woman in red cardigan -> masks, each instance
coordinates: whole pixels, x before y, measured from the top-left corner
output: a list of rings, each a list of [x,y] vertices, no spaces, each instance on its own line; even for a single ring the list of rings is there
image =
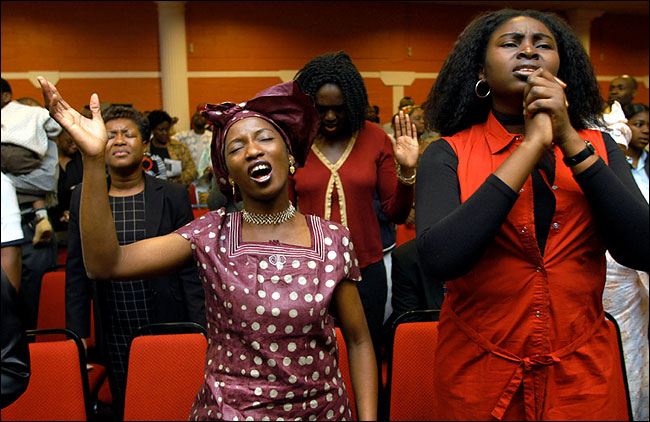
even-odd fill
[[[379,225],[373,206],[373,194],[378,191],[384,213],[396,224],[404,223],[409,213],[414,196],[415,169],[418,157],[417,130],[407,117],[402,119],[402,126],[397,129],[396,138],[390,137],[377,125],[364,119],[368,102],[363,79],[347,54],[341,51],[315,57],[298,72],[295,78],[304,91],[314,97],[321,119],[320,128],[304,167],[297,170],[293,178],[293,192],[300,210],[343,224],[350,229],[363,279],[358,286],[378,360],[380,356],[381,335],[387,291],[387,284]]]

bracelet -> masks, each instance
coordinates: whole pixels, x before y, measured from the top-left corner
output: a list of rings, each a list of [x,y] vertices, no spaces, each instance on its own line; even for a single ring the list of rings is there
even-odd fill
[[[398,163],[397,168],[397,172],[398,178],[400,182],[406,185],[412,185],[415,183],[417,170],[415,168],[412,176],[407,178],[403,177],[401,173],[401,167]]]

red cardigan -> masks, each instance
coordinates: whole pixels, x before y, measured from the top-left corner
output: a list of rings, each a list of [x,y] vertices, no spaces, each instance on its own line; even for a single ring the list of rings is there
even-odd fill
[[[296,197],[299,210],[305,214],[313,214],[326,219],[341,223],[349,228],[361,268],[382,260],[383,256],[379,224],[373,205],[374,192],[378,191],[383,211],[395,224],[403,223],[408,216],[414,197],[413,185],[404,185],[398,181],[395,162],[390,140],[384,131],[376,124],[366,121],[365,126],[351,141],[338,162],[333,164],[328,161],[314,144],[310,152],[304,167],[297,170],[290,183],[290,197],[295,204]]]

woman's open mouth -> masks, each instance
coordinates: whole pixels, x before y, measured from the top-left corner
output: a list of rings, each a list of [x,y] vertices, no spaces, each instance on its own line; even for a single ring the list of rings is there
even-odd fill
[[[262,183],[267,182],[271,178],[272,172],[272,168],[270,164],[266,162],[259,162],[249,167],[248,175],[257,183]]]

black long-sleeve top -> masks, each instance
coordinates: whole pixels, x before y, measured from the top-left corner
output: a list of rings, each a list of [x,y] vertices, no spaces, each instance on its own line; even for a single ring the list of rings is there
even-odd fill
[[[423,155],[418,168],[418,179],[416,185],[416,222],[417,244],[422,263],[426,266],[426,271],[439,280],[451,280],[468,273],[478,261],[496,235],[519,195],[492,173],[471,197],[461,204],[457,172],[458,162],[457,156],[446,140],[441,139],[429,145]],[[609,166],[601,158],[588,169],[574,177],[585,195],[595,218],[597,227],[613,257],[621,264],[639,270],[646,271],[650,270],[649,221],[648,206],[634,181],[624,155],[613,139],[608,134],[604,134]],[[534,209],[537,241],[542,255],[555,207],[554,196],[535,168],[533,172]]]

